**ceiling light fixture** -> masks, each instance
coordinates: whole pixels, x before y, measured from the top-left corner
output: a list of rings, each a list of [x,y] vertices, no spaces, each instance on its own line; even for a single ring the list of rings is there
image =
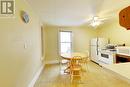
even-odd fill
[[[94,18],[93,16],[93,19],[91,23],[90,24],[91,26],[96,27],[100,25],[101,23],[101,19],[100,21],[99,17],[95,16]]]

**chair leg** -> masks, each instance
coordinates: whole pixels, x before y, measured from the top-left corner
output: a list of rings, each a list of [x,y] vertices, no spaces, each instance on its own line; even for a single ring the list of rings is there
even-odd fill
[[[74,81],[74,77],[76,80],[77,82],[77,80],[81,82],[81,71],[72,71],[70,75],[71,83]]]
[[[87,64],[86,62],[86,66],[88,73],[89,71],[88,62]]]
[[[71,84],[73,81],[73,76],[71,76]]]
[[[72,72],[70,72],[70,76],[71,84],[73,81],[73,76]]]

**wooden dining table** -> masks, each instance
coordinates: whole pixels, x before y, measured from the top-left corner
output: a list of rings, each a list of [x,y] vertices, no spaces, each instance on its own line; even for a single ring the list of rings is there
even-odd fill
[[[80,59],[77,60],[83,59],[81,58],[87,58],[89,56],[87,54],[79,52],[73,52],[71,53],[65,53],[61,54],[61,56],[64,60],[65,59],[69,61],[76,56],[78,56]],[[70,73],[66,70],[69,70],[70,66],[68,66],[64,71],[65,73]],[[66,72],[66,71],[67,71],[68,72]]]
[[[65,53],[61,54],[61,57],[67,60],[71,60],[71,58],[74,58],[76,56],[80,56],[78,57],[84,58],[88,57],[88,55],[84,53],[78,52],[74,52],[70,53]]]

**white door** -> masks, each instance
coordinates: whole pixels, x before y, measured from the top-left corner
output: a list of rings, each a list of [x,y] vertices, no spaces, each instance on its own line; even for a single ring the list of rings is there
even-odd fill
[[[91,60],[95,62],[98,62],[97,51],[97,47],[95,46],[91,46]]]
[[[93,38],[92,40],[91,38],[91,46],[96,46],[97,44],[97,38]]]

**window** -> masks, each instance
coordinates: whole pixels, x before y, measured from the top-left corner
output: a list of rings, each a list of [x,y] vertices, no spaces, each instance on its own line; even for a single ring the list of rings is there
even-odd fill
[[[70,31],[60,31],[60,35],[58,36],[60,36],[59,41],[60,39],[59,43],[60,47],[60,51],[61,55],[63,53],[71,53],[72,51],[72,32]]]

